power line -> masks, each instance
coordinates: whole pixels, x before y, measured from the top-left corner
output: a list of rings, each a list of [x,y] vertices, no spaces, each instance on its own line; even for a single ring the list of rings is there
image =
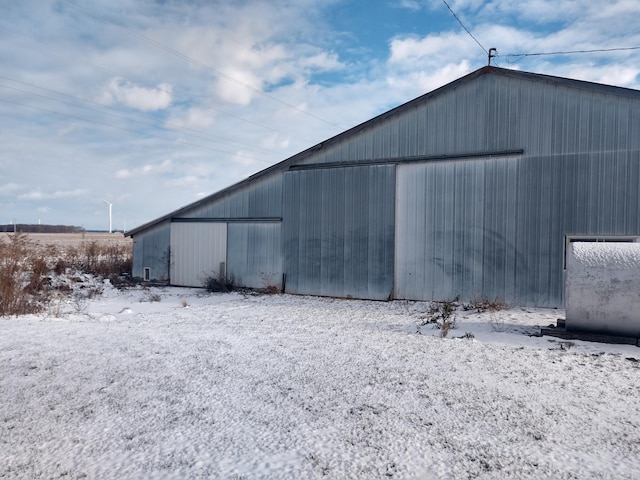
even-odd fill
[[[300,141],[308,144],[314,142],[314,141],[292,134],[254,120],[251,120],[242,116],[234,114],[218,108],[208,103],[201,102],[200,105],[209,109],[217,112],[225,116],[231,117],[246,123],[252,124],[259,127]],[[116,77],[121,77],[121,74],[113,71],[95,63],[88,61],[85,62]],[[173,94],[173,92],[159,86],[157,86],[156,89],[166,93]],[[39,89],[44,87],[35,87]],[[199,95],[197,96],[201,97],[203,96]]]
[[[6,99],[0,98],[0,102],[2,102],[39,110],[44,112],[75,119],[83,122],[90,123],[131,133],[139,135],[150,135],[162,139],[162,137],[145,132],[141,132],[111,124],[101,122],[77,116],[27,104]],[[184,141],[178,139],[170,140],[171,141],[183,144],[197,147],[220,153],[225,153],[231,155],[239,156],[262,162],[265,160],[236,152],[232,152],[224,150],[208,147],[204,145]]]
[[[569,54],[599,53],[602,52],[625,51],[636,50],[640,50],[640,45],[635,47],[628,47],[614,48],[602,49],[580,50],[566,51],[548,52],[526,53],[499,55],[505,57],[517,57],[540,56],[562,55]]]
[[[343,127],[287,102],[279,98],[212,67],[168,46],[153,39],[143,34],[130,29],[117,22],[95,12],[93,12],[80,5],[74,0],[66,0],[67,3],[98,19],[104,20],[133,35],[148,43],[190,63],[202,69],[210,72],[220,77],[237,84],[253,92],[270,99],[296,111],[341,130],[343,130]]]
[[[75,107],[95,111],[99,111],[105,115],[121,118],[128,121],[139,123],[169,131],[174,131],[156,123],[140,115],[136,115],[138,118],[110,111],[99,110],[90,106],[86,106],[78,103],[74,103],[58,99],[48,96],[14,87],[0,83],[0,87],[9,89],[48,100],[54,101]],[[231,141],[219,136],[213,135],[197,130],[184,127],[173,122],[166,121],[165,124],[169,125],[173,125],[180,130],[184,130],[183,134],[196,138],[208,141],[220,142],[238,146],[244,148],[257,149],[269,153],[277,153],[272,150],[266,149],[252,145]],[[99,106],[105,108],[109,106],[96,102],[82,99],[64,93],[12,79],[11,78],[0,75],[0,79],[4,79],[64,96],[72,99],[77,102],[79,101]]]
[[[449,5],[446,0],[442,0],[443,2],[449,10],[454,17],[462,27],[469,35],[480,47],[487,55],[489,55],[489,51],[483,46],[471,32],[463,23]]]

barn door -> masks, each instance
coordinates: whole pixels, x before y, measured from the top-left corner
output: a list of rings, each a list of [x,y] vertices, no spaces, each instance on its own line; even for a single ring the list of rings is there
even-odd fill
[[[393,295],[394,206],[395,180],[394,166],[377,165],[346,168],[321,168],[287,172],[285,176],[284,235],[286,291],[291,293],[384,300]]]
[[[212,276],[217,277],[221,274],[225,275],[226,263],[227,239],[227,223],[201,223],[181,222],[171,224],[171,256],[170,281],[172,285],[183,286],[202,287],[205,279]]]

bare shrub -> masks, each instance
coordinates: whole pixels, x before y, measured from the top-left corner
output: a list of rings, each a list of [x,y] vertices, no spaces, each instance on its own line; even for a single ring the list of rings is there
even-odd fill
[[[161,302],[162,298],[162,297],[159,293],[155,292],[150,292],[152,291],[145,287],[143,296],[140,300],[141,303],[146,302],[152,303],[155,302]]]
[[[507,326],[504,321],[504,319],[497,317],[492,313],[490,319],[489,323],[492,331],[495,332],[501,333],[506,331],[507,330]]]
[[[260,276],[263,286],[263,287],[259,289],[260,292],[268,294],[278,294],[282,293],[282,289],[280,285],[278,285],[278,277],[276,274],[263,272]]]
[[[262,288],[260,291],[267,294],[278,294],[282,293],[282,289],[279,286],[275,285],[266,285],[268,286]]]
[[[83,243],[81,257],[82,255],[82,262],[81,268],[83,272],[92,273],[96,270],[99,257],[98,244],[95,240],[87,243]]]
[[[455,312],[458,306],[458,298],[455,299],[448,301],[437,301],[431,302],[428,312],[420,316],[421,320],[421,325],[432,324],[440,330],[440,337],[446,337],[451,329],[456,329],[456,319]]]
[[[59,276],[65,274],[67,270],[67,265],[66,261],[62,258],[58,258],[54,266],[53,270],[55,274]]]
[[[83,313],[87,310],[89,301],[89,296],[80,291],[75,291],[71,296],[72,301],[72,305],[76,313]]]
[[[52,295],[47,305],[47,310],[48,315],[58,318],[62,315],[63,310],[63,306],[68,293],[62,293],[58,291],[52,293]]]
[[[203,279],[203,287],[210,293],[223,293],[233,291],[236,287],[235,282],[233,278],[226,278],[221,275],[211,275]]]
[[[51,294],[51,284],[48,275],[50,270],[45,259],[39,257],[27,235],[22,233],[15,233],[10,237],[9,242],[0,241],[0,316],[27,314],[40,312],[49,301]]]
[[[72,269],[80,271],[82,270],[81,250],[79,246],[75,246],[71,245],[66,248],[60,258],[61,263],[63,263],[66,269]]]
[[[440,330],[440,336],[444,338],[445,336],[446,338],[450,330],[455,328],[455,326],[456,320],[454,315],[453,317],[444,319],[440,322],[436,324]]]
[[[485,297],[479,297],[468,302],[463,304],[462,306],[465,311],[475,310],[477,313],[490,312],[495,312],[509,308],[504,299],[498,296],[494,300],[490,300],[488,297],[484,296]]]
[[[83,272],[104,278],[108,278],[131,272],[131,248],[120,244],[110,244],[102,245],[95,241],[91,241],[83,245],[79,253],[74,249],[69,252],[72,257],[79,261],[78,269]]]
[[[563,341],[558,343],[561,350],[568,350],[574,346],[575,346],[575,343],[570,341]]]
[[[57,262],[55,266],[55,270],[57,274],[63,274],[68,270],[72,270],[97,276],[101,278],[107,278],[115,282],[117,281],[117,277],[124,275],[130,275],[132,263],[132,250],[130,246],[118,243],[112,243],[102,244],[94,240],[93,241],[85,242],[78,246],[71,245],[61,250],[57,256]]]
[[[479,313],[489,312],[490,318],[489,323],[492,331],[501,333],[506,331],[508,327],[507,326],[502,318],[496,316],[496,312],[509,308],[505,301],[501,297],[497,297],[493,300],[490,300],[487,296],[474,299],[471,302],[463,304],[463,310],[468,311],[474,310]]]
[[[41,312],[51,301],[58,300],[58,309],[62,297],[72,295],[76,290],[76,286],[72,287],[68,284],[75,277],[66,277],[71,272],[76,272],[76,277],[82,273],[109,279],[115,283],[124,275],[131,275],[131,246],[118,243],[101,244],[95,241],[84,243],[78,247],[71,246],[64,248],[53,245],[41,245],[33,241],[23,232],[4,237],[9,240],[0,240],[0,316],[17,315]],[[91,298],[100,294],[102,289],[101,285],[81,294]],[[60,283],[59,277],[64,277],[68,279]]]

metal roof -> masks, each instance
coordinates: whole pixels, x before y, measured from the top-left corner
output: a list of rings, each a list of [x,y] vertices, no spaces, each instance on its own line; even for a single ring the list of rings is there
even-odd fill
[[[640,91],[631,89],[547,75],[506,69],[490,66],[485,66],[448,84],[405,103],[309,148],[250,176],[239,182],[210,195],[133,229],[126,233],[127,236],[133,236],[154,226],[223,197],[240,189],[260,178],[262,178],[274,173],[283,171],[322,149],[330,146],[401,113],[429,99],[488,74],[527,80],[534,82],[541,82],[574,89],[586,90],[603,94],[631,97],[635,99],[640,98]]]

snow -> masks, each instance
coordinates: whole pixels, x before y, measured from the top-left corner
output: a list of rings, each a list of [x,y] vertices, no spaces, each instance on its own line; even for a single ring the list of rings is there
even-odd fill
[[[444,338],[430,325],[419,327],[427,302],[377,302],[279,295],[205,294],[199,289],[164,288],[116,290],[106,284],[102,293],[80,308],[70,303],[47,315],[0,319],[0,478],[54,478],[149,479],[220,478],[224,479],[471,478],[487,479],[640,478],[640,348],[632,346],[608,345],[530,336],[563,316],[564,311],[514,308],[494,313],[457,310],[457,327]]]
[[[640,243],[624,242],[571,242],[576,268],[580,267],[590,269],[594,267],[605,267],[617,270],[632,269],[638,269],[640,266]]]

